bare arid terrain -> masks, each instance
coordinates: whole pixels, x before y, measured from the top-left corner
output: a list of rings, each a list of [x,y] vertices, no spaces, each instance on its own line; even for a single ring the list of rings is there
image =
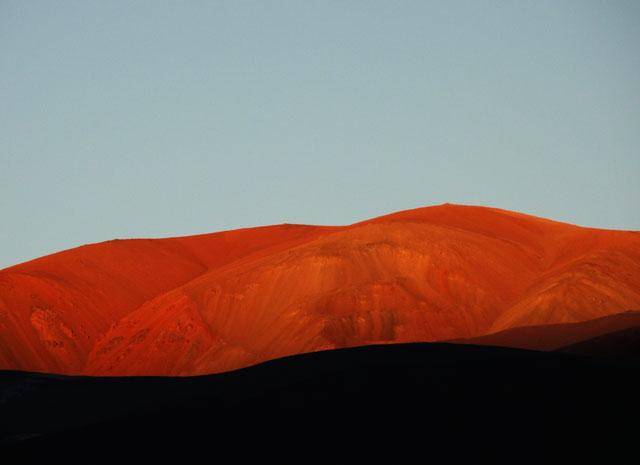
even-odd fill
[[[416,342],[450,341],[544,350],[553,350],[640,325],[640,301],[640,232],[585,228],[494,208],[446,204],[395,213],[346,226],[316,226],[285,224],[166,239],[128,239],[85,245],[0,270],[0,369],[75,375],[116,376],[139,375],[185,376],[220,373],[295,354],[359,346]]]

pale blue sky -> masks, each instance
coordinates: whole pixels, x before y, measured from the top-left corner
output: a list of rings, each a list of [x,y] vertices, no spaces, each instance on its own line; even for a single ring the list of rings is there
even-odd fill
[[[0,1],[0,267],[81,244],[114,238],[174,236],[274,223],[344,224],[398,210],[446,202],[496,206],[589,226],[640,230],[640,2],[590,1],[411,2],[405,1],[232,1],[226,2]]]

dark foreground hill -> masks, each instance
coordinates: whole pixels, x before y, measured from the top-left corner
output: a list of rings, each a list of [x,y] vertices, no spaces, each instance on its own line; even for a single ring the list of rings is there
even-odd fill
[[[640,383],[636,363],[609,358],[593,358],[580,355],[460,344],[424,343],[371,346],[311,353],[279,359],[227,373],[197,377],[130,377],[124,378],[72,377],[19,372],[0,372],[0,401],[1,457],[11,459],[2,463],[146,463],[177,456],[176,463],[233,462],[250,457],[260,461],[277,459],[305,463],[323,459],[332,463],[386,458],[398,463],[404,458],[427,462],[437,457],[455,463],[463,456],[477,463],[482,461],[520,463],[538,459],[550,464],[562,458],[573,463],[580,457],[602,457],[612,462],[634,448],[637,441]]]

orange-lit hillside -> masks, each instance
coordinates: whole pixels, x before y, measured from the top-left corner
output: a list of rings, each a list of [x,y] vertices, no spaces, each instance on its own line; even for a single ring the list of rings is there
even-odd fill
[[[640,308],[640,233],[590,229],[497,209],[447,205],[405,211],[342,227],[281,225],[170,239],[111,241],[64,251],[0,271],[0,368],[100,375],[189,375],[224,371],[291,354],[363,344],[466,339],[519,327],[581,322]]]

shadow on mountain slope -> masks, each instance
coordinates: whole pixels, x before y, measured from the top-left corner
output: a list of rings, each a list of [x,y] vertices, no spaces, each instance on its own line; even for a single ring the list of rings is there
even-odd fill
[[[640,327],[640,311],[632,311],[632,310],[589,320],[577,322],[517,327],[477,337],[447,341],[468,344],[495,346],[547,351],[558,350],[568,346],[584,342],[588,345],[588,341],[593,340],[601,336],[625,330],[632,330]],[[619,355],[615,351],[610,355]]]

